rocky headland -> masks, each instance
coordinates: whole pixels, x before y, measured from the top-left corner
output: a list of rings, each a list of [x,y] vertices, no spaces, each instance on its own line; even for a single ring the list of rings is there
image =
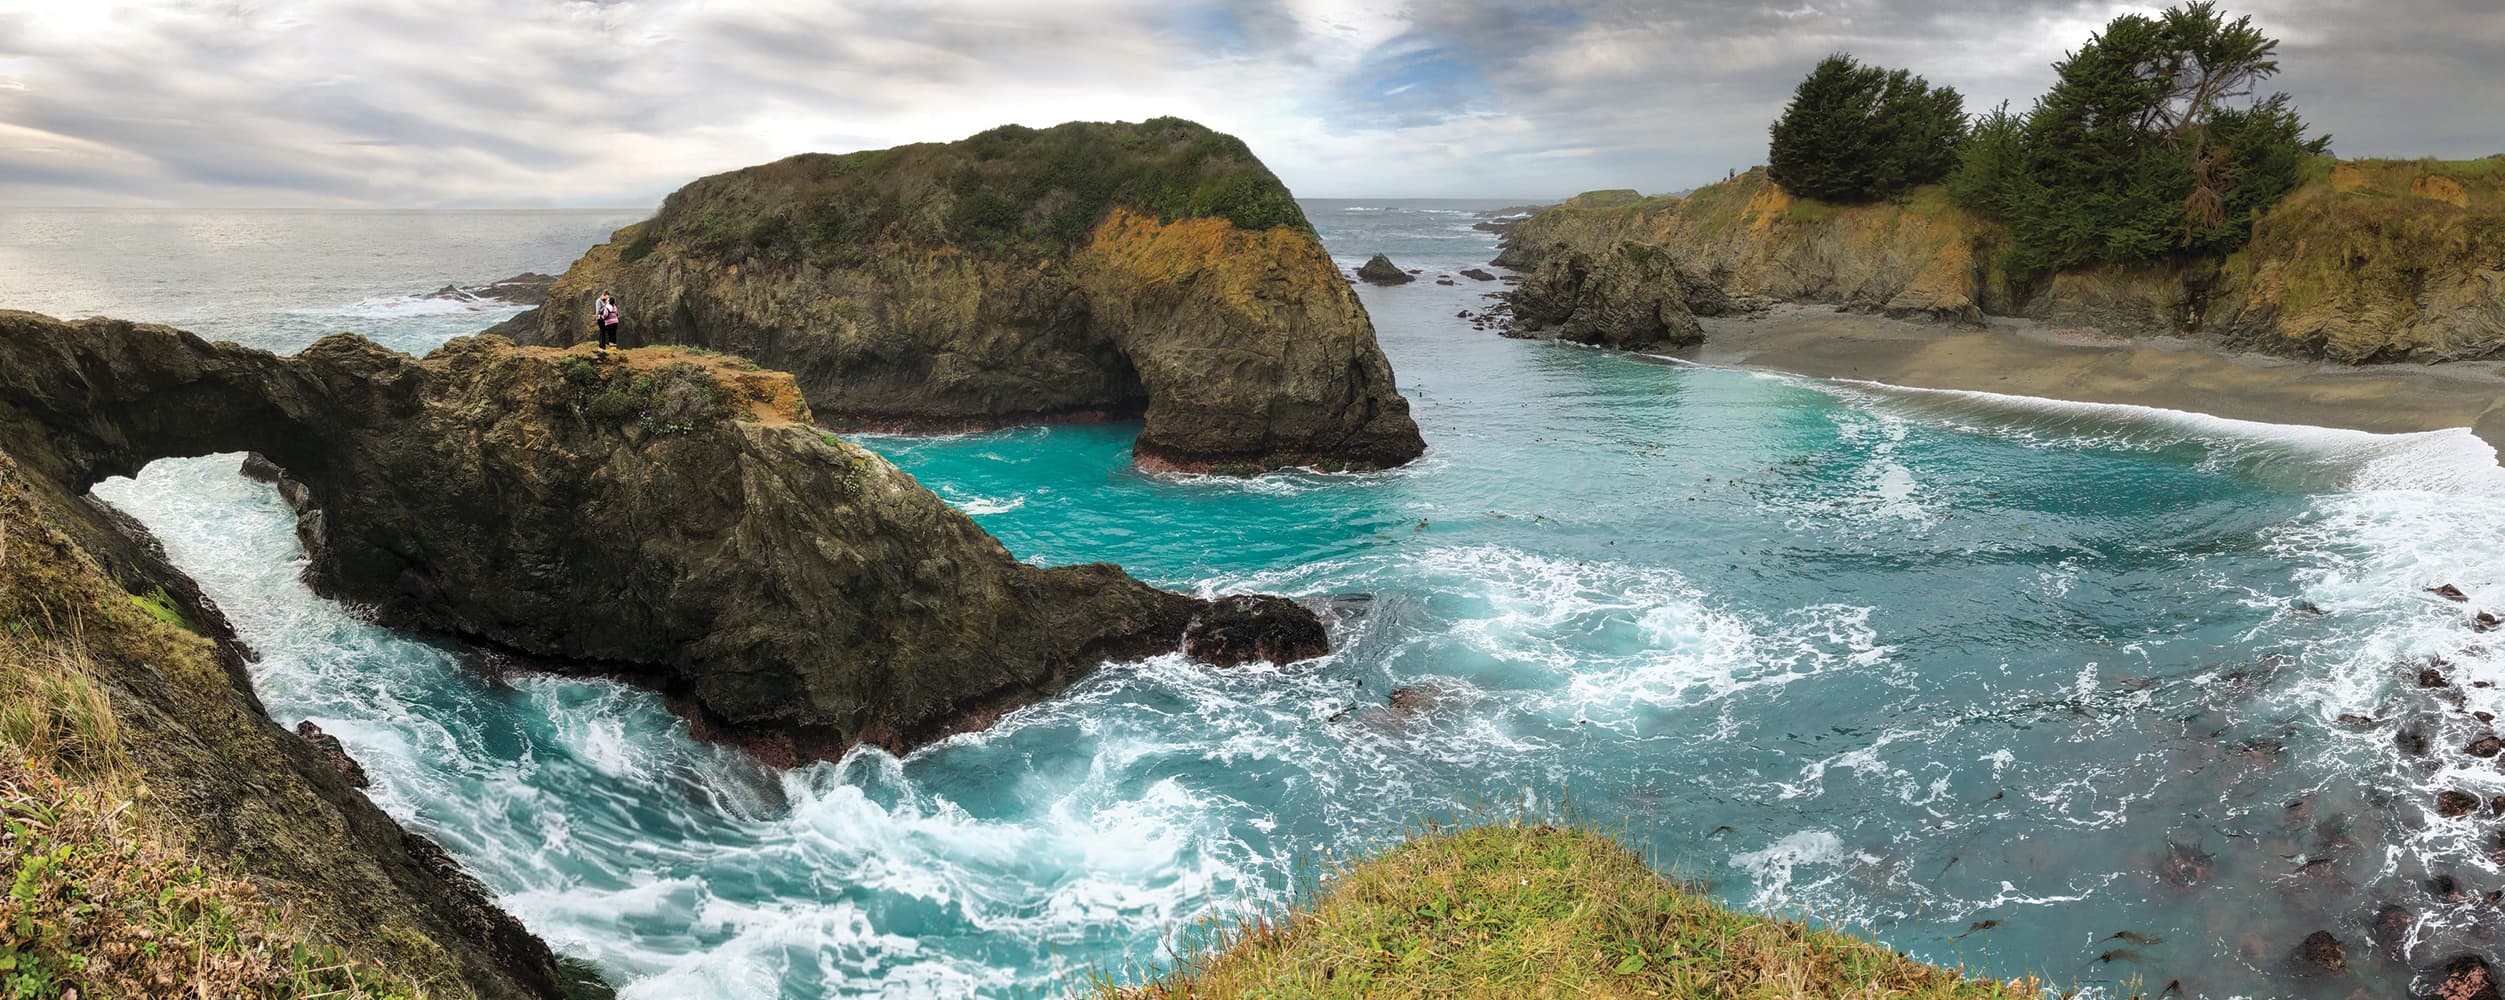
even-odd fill
[[[2008,237],[1992,219],[1956,206],[1939,186],[1919,188],[1903,198],[1855,207],[1794,198],[1756,169],[1681,197],[1642,197],[1631,191],[1593,192],[1537,214],[1508,233],[1498,263],[1530,272],[1561,251],[1600,254],[1627,242],[1662,248],[1685,276],[1715,285],[1731,298],[1832,305],[1853,311],[1981,326],[1988,317],[2024,317],[2058,329],[2089,328],[2114,336],[2187,336],[2228,348],[2346,363],[2459,360],[2492,356],[2505,341],[2505,157],[2466,162],[2322,159],[2306,182],[2258,220],[2250,244],[2224,258],[2191,258],[2159,266],[2078,268],[2028,283],[2014,282],[1995,262]]]
[[[159,328],[102,320],[66,324],[29,314],[0,314],[0,409],[47,438],[39,468],[70,494],[161,457],[250,450],[285,472],[317,589],[370,608],[381,621],[452,635],[560,668],[609,673],[677,696],[700,729],[786,761],[832,755],[863,741],[901,752],[1055,692],[1102,662],[1186,649],[1217,663],[1305,658],[1326,651],[1320,620],[1291,601],[1240,599],[1212,602],[1151,588],[1107,564],[1042,569],[1020,562],[963,515],[878,456],[813,427],[794,380],[737,359],[656,348],[610,355],[515,347],[495,336],[458,339],[420,360],[341,334],[287,358]]]
[[[1644,350],[1676,350],[1693,360],[1933,388],[1968,389],[2191,410],[2235,418],[2395,432],[2471,426],[2492,444],[2505,444],[2505,378],[2470,362],[2505,349],[2505,158],[2464,162],[2323,159],[2311,179],[2258,220],[2251,243],[2224,258],[2064,271],[2031,283],[2013,282],[1996,264],[2007,235],[1990,219],[1954,205],[1936,185],[1891,202],[1845,207],[1791,197],[1756,169],[1681,197],[1593,191],[1530,217],[1507,235],[1496,263],[1529,273],[1488,316],[1508,332]]]
[[[593,973],[555,956],[435,844],[395,822],[358,790],[326,745],[279,727],[263,708],[244,669],[249,654],[219,611],[137,522],[84,495],[104,456],[157,429],[89,421],[116,441],[87,439],[21,402],[78,398],[94,387],[81,363],[106,359],[67,342],[71,327],[27,314],[0,313],[0,382],[11,387],[0,407],[0,663],[0,804],[12,821],[0,844],[12,858],[40,851],[50,860],[20,872],[7,936],[17,971],[101,996],[225,995],[417,995],[452,998],[593,998],[611,994]],[[217,362],[195,339],[167,359],[163,397],[144,420],[182,420],[193,386],[213,377]],[[181,335],[159,329],[147,337],[174,346]]]
[[[545,304],[492,330],[524,345],[563,346],[593,339],[596,296],[610,291],[622,305],[628,344],[677,344],[728,352],[792,373],[818,420],[838,429],[960,430],[1069,419],[1143,419],[1134,454],[1149,467],[1241,471],[1300,465],[1365,469],[1403,465],[1425,448],[1366,316],[1286,189],[1237,139],[1170,117],[1137,124],[1070,123],[1042,131],[1009,125],[960,141],[839,155],[810,154],[697,180],[671,195],[654,218],[620,230],[557,278]]]

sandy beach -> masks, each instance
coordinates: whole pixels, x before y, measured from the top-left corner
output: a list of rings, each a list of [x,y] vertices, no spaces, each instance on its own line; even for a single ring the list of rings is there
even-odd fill
[[[2026,320],[1996,319],[1982,330],[1840,312],[1824,306],[1783,305],[1753,316],[1704,319],[1705,344],[1669,355],[1702,364],[1775,370],[1827,378],[1860,379],[1910,387],[1983,391],[2087,402],[2119,403],[2197,412],[2237,419],[2399,433],[2467,426],[2505,454],[2505,366],[2490,361],[2352,366],[2220,350],[2216,345],[2187,338],[2117,338],[2089,331],[2059,330]]]

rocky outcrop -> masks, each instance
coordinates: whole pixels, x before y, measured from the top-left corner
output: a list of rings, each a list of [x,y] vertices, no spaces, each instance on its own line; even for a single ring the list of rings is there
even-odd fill
[[[1626,241],[1660,247],[1688,274],[1716,286],[1731,298],[1830,303],[1857,310],[1966,323],[1981,322],[1987,297],[1982,287],[1985,223],[1931,191],[1902,207],[1891,204],[1845,207],[1795,200],[1756,170],[1684,197],[1640,197],[1629,191],[1593,192],[1531,217],[1509,234],[1497,264],[1532,271],[1561,247],[1597,254]]]
[[[300,944],[334,947],[359,975],[445,998],[591,998],[611,995],[587,969],[557,958],[447,859],[414,851],[411,836],[353,787],[337,756],[274,723],[255,697],[243,669],[245,652],[216,606],[176,569],[139,524],[79,497],[85,485],[62,475],[82,462],[57,450],[51,428],[13,405],[0,404],[0,674],[13,678],[0,698],[11,718],[75,728],[77,741],[6,749],[32,751],[33,763],[67,776],[149,842],[188,857],[196,881],[185,885],[205,903],[219,903],[216,887],[231,879],[252,887],[222,919],[248,920],[258,906],[284,911],[285,926],[237,925],[231,932],[301,935]],[[77,371],[34,372],[11,350],[0,382],[65,388],[83,378]],[[0,314],[1,341],[14,345],[28,327],[22,315]],[[82,704],[104,708],[111,722],[77,715]],[[40,684],[18,684],[29,668],[44,672]],[[54,985],[92,985],[77,976]],[[42,900],[20,913],[46,913]]]
[[[537,306],[544,303],[555,276],[533,272],[526,272],[508,278],[473,286],[448,285],[422,297],[432,299],[466,302],[490,301],[516,305]]]
[[[812,427],[791,377],[722,358],[649,348],[606,357],[516,347],[494,336],[455,340],[421,361],[342,334],[286,359],[157,327],[0,313],[0,410],[42,429],[52,443],[54,476],[73,490],[163,456],[254,450],[300,485],[310,521],[308,577],[321,589],[371,608],[379,618],[648,684],[682,698],[705,729],[783,759],[830,755],[863,741],[903,751],[1055,692],[1102,662],[1176,650],[1204,615],[1259,635],[1318,632],[1311,612],[1279,600],[1252,612],[1146,587],[1109,564],[1043,569],[1020,562],[961,514],[880,457]],[[1219,642],[1225,658],[1313,655],[1313,643]]]
[[[1994,221],[1953,205],[1939,187],[1919,189],[1899,202],[1847,207],[1795,199],[1755,170],[1680,198],[1597,191],[1531,217],[1508,234],[1499,264],[1530,271],[1562,248],[1597,254],[1627,240],[1661,247],[1687,271],[1713,282],[1733,297],[1831,304],[1854,310],[1972,324],[1989,315],[2025,316],[2058,327],[2088,328],[2117,336],[2187,335],[2245,349],[2346,362],[2454,360],[2489,356],[2505,348],[2505,191],[2491,161],[2326,161],[2322,178],[2301,186],[2261,218],[2247,247],[2222,259],[2075,270],[2017,286],[1992,265],[2005,238]]]
[[[1357,278],[1367,283],[1381,285],[1394,285],[1405,284],[1416,280],[1414,276],[1400,268],[1385,255],[1378,253],[1354,271]]]
[[[1716,315],[1729,308],[1718,287],[1685,273],[1665,250],[1625,240],[1596,254],[1565,246],[1547,255],[1527,280],[1507,294],[1515,330],[1527,334],[1549,333],[1562,340],[1620,349],[1639,350],[1689,346],[1704,340],[1696,314]]]
[[[679,344],[735,353],[792,373],[819,419],[836,428],[963,429],[1068,419],[1143,419],[1135,454],[1152,467],[1247,470],[1294,465],[1379,469],[1414,460],[1424,446],[1367,317],[1285,188],[1237,140],[1177,119],[1134,124],[1073,123],[1039,131],[1009,125],[965,140],[835,156],[811,154],[701,179],[672,194],[654,218],[619,231],[557,278],[547,303],[492,330],[525,345],[564,346],[594,338],[592,307],[602,291],[617,295],[628,345]]]

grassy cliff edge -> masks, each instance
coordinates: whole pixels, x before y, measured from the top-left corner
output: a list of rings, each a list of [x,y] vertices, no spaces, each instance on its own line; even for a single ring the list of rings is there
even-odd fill
[[[1220,948],[1184,957],[1171,973],[1135,986],[1100,980],[1088,993],[1100,1000],[1385,997],[1827,997],[1988,1000],[2039,996],[2033,981],[1998,982],[1927,964],[1850,935],[1733,911],[1656,873],[1629,849],[1601,833],[1544,825],[1489,825],[1425,832],[1373,859],[1337,870],[1314,899],[1281,918],[1246,923]]]

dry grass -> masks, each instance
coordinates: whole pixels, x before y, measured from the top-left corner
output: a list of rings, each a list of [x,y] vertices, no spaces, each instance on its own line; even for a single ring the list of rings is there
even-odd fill
[[[101,797],[88,783],[66,779],[15,745],[0,760],[0,872],[12,879],[6,895],[0,897],[0,998],[202,997],[207,998],[405,998],[419,995],[412,988],[364,973],[331,948],[309,945],[281,911],[259,898],[249,885],[209,874],[183,854],[164,850],[129,829],[123,801]]]
[[[429,992],[370,963],[352,963],[288,908],[235,876],[233,867],[193,849],[189,829],[146,804],[167,801],[137,759],[150,711],[114,680],[141,663],[159,680],[167,705],[234,707],[228,679],[209,645],[164,591],[127,594],[42,514],[42,491],[0,454],[0,459],[0,686],[0,880],[0,1000],[103,998],[420,997]]]
[[[1086,993],[1101,1000],[1221,1000],[1225,998],[1639,998],[1853,998],[1899,1000],[2034,998],[2036,984],[1975,979],[1917,961],[1849,935],[1731,911],[1662,877],[1617,841],[1596,832],[1551,826],[1490,825],[1421,834],[1374,860],[1341,869],[1314,902],[1282,918],[1251,922],[1236,930],[1222,948],[1184,957],[1173,972],[1137,986],[1099,978]]]

